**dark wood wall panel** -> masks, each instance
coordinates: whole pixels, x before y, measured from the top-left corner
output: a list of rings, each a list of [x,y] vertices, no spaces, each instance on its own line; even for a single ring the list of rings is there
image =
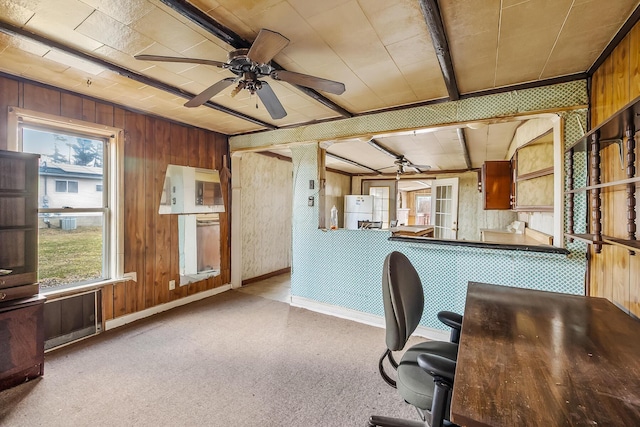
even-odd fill
[[[170,273],[172,269],[171,260],[171,233],[169,228],[171,224],[169,215],[157,215],[155,235],[155,259],[156,270],[154,288],[154,305],[169,302],[169,289]],[[170,162],[170,125],[167,121],[155,120],[155,139],[157,147],[156,154],[157,158],[156,163],[156,169],[152,191],[153,198],[151,206],[157,213],[161,195],[163,190],[164,178],[166,172],[167,166]]]
[[[230,282],[230,222],[228,213],[221,214],[221,276],[183,286],[179,285],[178,226],[177,215],[158,215],[158,208],[164,181],[164,175],[168,164],[184,165],[206,168],[221,168],[223,155],[229,153],[227,136],[135,112],[110,104],[19,79],[0,77],[0,149],[7,149],[7,107],[15,106],[45,113],[116,127],[124,131],[124,214],[122,219],[124,231],[124,272],[137,272],[137,279],[105,286],[102,295],[102,310],[104,321],[149,308]],[[169,291],[169,280],[176,280],[176,290]],[[223,182],[223,195],[228,203],[227,183]]]
[[[146,137],[144,116],[136,113],[126,112],[125,117],[125,150],[124,181],[126,186],[125,197],[125,220],[124,224],[125,246],[124,272],[137,272],[137,281],[129,281],[123,284],[123,289],[119,290],[122,294],[122,300],[119,305],[114,303],[116,313],[126,313],[144,309],[145,259],[145,229],[144,192],[145,144]]]
[[[592,127],[597,126],[640,96],[640,23],[638,23],[620,43],[593,76],[591,95],[591,111]],[[605,244],[599,254],[590,246],[589,259],[590,295],[607,298],[622,308],[640,317],[640,252],[632,256],[627,249]],[[604,235],[621,238],[627,238],[627,206],[626,189],[622,186],[608,188],[602,191],[602,230]],[[619,148],[616,144],[612,144],[601,151],[602,182],[626,179],[625,167],[622,163]],[[640,169],[640,150],[636,149],[636,169]],[[640,208],[636,201],[636,212],[640,218]],[[638,197],[640,191],[636,191]],[[640,237],[638,232],[636,238]]]
[[[155,118],[146,117],[146,141],[154,141],[153,145],[145,142],[144,147],[145,165],[144,169],[143,216],[145,219],[145,237],[146,235],[144,250],[145,265],[144,274],[144,300],[138,302],[143,304],[143,308],[150,307],[154,305],[156,291],[155,286],[156,265],[155,264],[155,251],[156,243],[154,238],[156,227],[156,212],[153,205],[155,189],[155,183],[157,156],[157,151],[155,131]]]
[[[83,100],[80,96],[66,93],[61,93],[61,110],[60,115],[66,117],[74,119],[82,120],[83,104],[82,106]]]
[[[56,90],[47,88],[37,85],[26,83],[22,84],[23,90],[23,98],[21,107],[27,109],[49,114],[60,115],[61,113],[61,92]]]

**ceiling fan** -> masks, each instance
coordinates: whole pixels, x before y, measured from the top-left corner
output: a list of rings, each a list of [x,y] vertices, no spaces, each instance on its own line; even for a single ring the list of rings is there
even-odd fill
[[[270,86],[267,82],[259,79],[268,76],[275,80],[281,81],[339,95],[346,91],[343,83],[299,73],[276,69],[269,62],[289,43],[288,39],[279,33],[266,29],[261,29],[257,37],[249,49],[239,49],[229,52],[227,62],[194,58],[171,57],[152,55],[136,55],[135,58],[140,60],[189,63],[209,65],[230,70],[236,77],[226,78],[217,82],[184,104],[187,107],[196,107],[202,105],[215,95],[231,85],[238,83],[230,95],[234,96],[243,89],[258,96],[273,119],[280,119],[288,115]]]
[[[399,155],[394,162],[397,169],[396,175],[396,179],[399,180],[401,175],[407,173],[406,168],[410,168],[414,170],[413,174],[414,173],[422,173],[427,170],[431,169],[431,165],[416,165],[410,162],[407,158],[402,155]]]

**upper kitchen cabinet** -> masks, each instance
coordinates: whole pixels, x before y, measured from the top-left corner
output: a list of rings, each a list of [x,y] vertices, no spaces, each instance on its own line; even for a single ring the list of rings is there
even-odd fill
[[[503,161],[488,161],[483,164],[482,171],[482,190],[485,210],[507,210],[511,208],[511,163],[508,159]]]
[[[553,132],[550,131],[523,145],[517,149],[513,157],[513,210],[518,211],[541,212],[553,212],[554,208],[554,147]]]

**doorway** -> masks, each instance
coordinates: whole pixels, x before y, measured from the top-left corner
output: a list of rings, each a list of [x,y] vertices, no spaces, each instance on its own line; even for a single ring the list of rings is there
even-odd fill
[[[456,239],[458,227],[458,178],[438,179],[432,182],[432,191],[431,216],[434,227],[434,237],[437,239]]]

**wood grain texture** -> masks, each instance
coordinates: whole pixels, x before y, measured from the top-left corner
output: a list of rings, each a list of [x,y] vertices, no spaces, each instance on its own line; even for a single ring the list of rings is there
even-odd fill
[[[64,117],[75,119],[82,120],[82,109],[83,99],[79,96],[67,93],[61,93],[61,111],[60,115]]]
[[[636,23],[634,27],[615,49],[599,69],[595,72],[592,80],[591,101],[592,128],[607,120],[619,109],[640,96],[640,23]],[[590,295],[604,297],[620,305],[636,316],[640,316],[640,277],[639,264],[640,252],[629,256],[629,251],[623,248],[604,245],[602,255],[594,254],[590,247],[589,272],[589,282]],[[628,239],[628,199],[625,186],[608,188],[602,195],[602,211],[603,234],[616,238]],[[624,162],[621,162],[619,147],[614,143],[602,150],[602,183],[627,178]],[[638,196],[640,192],[636,186],[635,210],[638,214]],[[639,154],[636,147],[636,160]]]
[[[26,109],[50,114],[59,115],[61,114],[61,94],[59,91],[28,83],[23,83],[23,107]]]
[[[96,123],[96,102],[92,100],[84,98],[83,99],[83,120]]]
[[[102,288],[101,302],[102,300],[102,318],[103,322],[114,318],[114,307],[113,305],[114,299],[113,295],[114,291],[114,285],[107,285]]]
[[[134,287],[131,280],[126,282],[117,283],[113,285],[113,297],[114,317],[118,317],[127,314],[127,303],[126,298],[127,290]]]
[[[112,105],[100,103],[95,103],[95,122],[101,124],[109,126],[114,126],[114,108]]]
[[[468,427],[557,426],[575,426],[590,425],[623,426],[640,425],[640,360],[637,356],[640,352],[640,322],[628,316],[605,299],[569,295],[474,283],[469,283],[451,406],[452,422]]]
[[[156,226],[154,242],[155,244],[155,276],[154,285],[155,289],[153,305],[165,303],[169,301],[169,288],[170,272],[172,267],[171,262],[171,253],[174,249],[172,244],[170,227],[171,223],[169,215],[158,215],[158,208],[164,185],[164,177],[171,157],[170,136],[170,125],[167,121],[157,120],[155,122],[156,165],[155,177],[153,187],[153,199],[149,202],[153,210],[153,214],[156,218]],[[175,250],[177,253],[177,246]]]
[[[630,284],[629,288],[630,292],[629,301],[629,312],[635,316],[640,318],[640,257],[638,253],[634,256],[630,256],[629,265],[630,263],[629,274]]]
[[[594,74],[592,78],[591,89],[591,123],[592,127],[596,127],[602,122],[604,106],[603,98],[604,100],[605,85],[604,70],[601,66]]]
[[[601,67],[603,69],[604,87],[604,94],[602,99],[603,107],[602,113],[603,115],[603,122],[615,112],[613,96],[613,57],[609,56],[604,62]]]
[[[21,384],[42,374],[44,369],[44,306],[45,298],[41,296],[36,296],[31,298],[0,304],[0,390]]]
[[[145,124],[146,128],[144,152],[145,159],[143,172],[144,174],[144,190],[143,197],[144,205],[143,209],[145,242],[144,248],[145,268],[142,275],[139,274],[138,278],[143,277],[143,282],[144,300],[142,301],[144,308],[152,307],[157,299],[155,283],[156,267],[155,261],[156,259],[155,252],[156,246],[155,242],[156,220],[157,207],[153,206],[155,190],[156,189],[157,151],[155,131],[155,124],[156,118],[149,117],[145,117]]]
[[[611,270],[612,302],[622,309],[629,311],[630,305],[629,271],[629,251],[624,248],[615,246],[611,246],[611,254],[613,266]]]
[[[137,282],[129,282],[126,287],[128,296],[119,303],[127,305],[125,301],[129,301],[129,312],[145,309],[144,287],[145,283],[145,245],[146,237],[145,233],[144,186],[145,144],[146,140],[145,125],[145,117],[139,114],[126,112],[125,117],[125,143],[124,180],[126,188],[125,195],[124,221],[125,237],[124,272],[137,272]],[[116,313],[121,312],[120,307],[116,306]]]
[[[629,48],[630,56],[629,82],[630,98],[632,100],[640,96],[640,24],[636,24],[630,33],[630,46]]]
[[[628,34],[614,50],[611,55],[613,63],[612,62],[613,94],[613,111],[618,111],[631,101],[629,97],[630,71],[630,60],[629,56],[630,38]]]

